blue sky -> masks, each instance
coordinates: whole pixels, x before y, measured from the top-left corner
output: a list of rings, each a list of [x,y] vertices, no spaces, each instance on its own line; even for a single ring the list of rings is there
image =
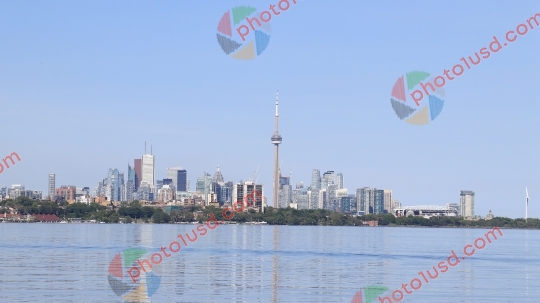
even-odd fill
[[[445,86],[446,100],[441,114],[427,126],[410,125],[398,119],[390,106],[390,92],[396,80],[406,72],[418,70],[439,74],[457,64],[463,56],[470,56],[489,44],[495,35],[500,38],[540,11],[539,1],[443,1],[300,1],[271,21],[272,31],[269,47],[256,59],[242,62],[226,56],[217,43],[216,29],[222,14],[234,6],[249,5],[263,10],[279,1],[251,0],[242,2],[225,0],[209,2],[191,1],[45,1],[5,1],[0,3],[0,97],[3,127],[0,156],[17,152],[23,160],[0,174],[0,185],[20,184],[46,192],[48,173],[56,173],[58,184],[95,187],[111,167],[127,173],[127,164],[144,153],[144,142],[153,145],[157,178],[164,178],[166,167],[181,166],[187,169],[193,190],[197,176],[213,172],[219,164],[226,180],[249,179],[260,164],[260,180],[266,186],[266,195],[271,201],[273,120],[275,91],[280,91],[280,120],[282,172],[287,175],[294,166],[293,182],[310,183],[312,168],[343,172],[349,193],[366,186],[393,190],[394,197],[405,205],[458,203],[460,190],[476,191],[476,213],[484,216],[491,208],[497,216],[524,217],[524,188],[528,185],[531,198],[529,216],[540,217],[539,138],[540,26],[531,31]]]

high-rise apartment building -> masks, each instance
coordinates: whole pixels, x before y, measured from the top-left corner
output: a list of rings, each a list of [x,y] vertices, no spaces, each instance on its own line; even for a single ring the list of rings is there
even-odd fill
[[[327,189],[328,186],[334,184],[334,171],[328,171],[324,173],[321,179],[321,189]]]
[[[257,209],[262,212],[264,207],[263,201],[264,195],[264,186],[259,184],[255,184],[251,181],[246,181],[246,182],[235,184],[233,188],[232,195],[233,203],[238,203],[246,200],[245,199],[249,199],[250,206]],[[238,206],[236,207],[239,209],[242,207]],[[255,201],[251,200],[255,198]],[[257,193],[254,192],[257,191]]]
[[[107,185],[105,191],[105,197],[110,201],[121,201],[123,196],[124,182],[124,177],[123,173],[119,173],[118,169],[109,169],[107,180]]]
[[[474,197],[475,193],[473,191],[467,190],[462,190],[460,196],[460,210],[461,214],[460,215],[465,218],[466,217],[474,217]]]
[[[394,208],[392,194],[392,190],[384,190],[384,210],[385,210],[389,213],[393,213]]]
[[[321,209],[326,209],[327,201],[327,191],[326,189],[322,189],[319,191],[319,195],[318,208]]]
[[[367,187],[365,187],[360,189],[360,197],[359,208],[358,212],[363,212],[363,214],[374,214],[375,208],[375,189]],[[358,189],[357,192],[358,194]],[[358,196],[357,199],[358,201]]]
[[[391,190],[381,190],[374,188],[365,187],[363,188],[357,189],[356,193],[357,211],[366,214],[374,214],[391,213],[393,210],[395,208]]]
[[[338,200],[336,194],[337,188],[337,184],[329,184],[327,188],[327,202],[325,208],[325,209],[333,211],[337,211],[338,207]]]
[[[286,177],[280,176],[279,181],[278,202],[278,208],[285,208],[289,207],[289,206],[292,201],[292,187],[290,183],[290,177]]]
[[[55,190],[55,195],[60,198],[67,202],[74,202],[76,198],[76,187],[71,185],[62,185],[61,187]]]
[[[349,195],[345,196],[339,197],[339,209],[341,213],[354,213],[354,206],[356,198],[352,195],[350,196]]]
[[[155,184],[154,182],[155,178],[154,170],[155,168],[155,159],[153,155],[151,154],[146,154],[141,157],[142,163],[142,176],[141,183],[144,182],[149,185],[151,189],[153,189]]]
[[[321,188],[321,181],[320,170],[316,169],[313,169],[312,173],[311,188],[313,190],[320,190]]]
[[[49,174],[48,187],[48,192],[49,200],[54,201],[55,199],[55,174]]]
[[[375,189],[374,192],[374,214],[380,214],[384,213],[384,201],[384,190],[379,190]]]
[[[302,182],[301,182],[296,185],[296,187],[293,191],[292,196],[292,202],[297,204],[297,209],[309,209],[309,199],[308,192],[304,187]]]
[[[311,185],[308,191],[309,202],[309,209],[318,209],[319,207],[319,198],[321,187],[321,181],[320,170],[316,169],[313,169],[312,174]]]

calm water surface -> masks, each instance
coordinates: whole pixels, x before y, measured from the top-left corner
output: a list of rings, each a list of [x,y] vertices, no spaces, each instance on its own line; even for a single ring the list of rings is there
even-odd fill
[[[486,229],[448,229],[365,227],[322,227],[221,225],[169,257],[153,269],[157,277],[161,278],[158,289],[146,302],[350,302],[357,291],[373,284],[390,288],[383,296],[390,296],[394,290],[418,277],[418,273],[430,269],[442,261],[446,261],[452,250],[463,258],[463,247],[486,234]],[[126,302],[116,295],[109,284],[109,265],[117,253],[129,248],[143,248],[153,253],[175,241],[178,234],[190,232],[197,225],[103,224],[20,224],[2,223],[0,227],[0,247],[2,254],[0,277],[0,302]],[[503,230],[504,235],[466,259],[404,298],[401,302],[540,302],[540,230]]]

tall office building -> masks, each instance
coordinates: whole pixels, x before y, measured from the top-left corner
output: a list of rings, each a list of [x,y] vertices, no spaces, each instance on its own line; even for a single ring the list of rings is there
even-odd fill
[[[139,189],[142,178],[142,160],[140,159],[134,159],[134,165],[135,177],[134,181],[135,185],[135,191],[137,191]]]
[[[211,192],[216,194],[216,199],[220,206],[226,203],[231,203],[232,197],[233,186],[232,182],[225,183],[219,165],[218,165],[215,173],[212,179],[212,187]]]
[[[278,92],[276,92],[276,101],[275,110],[276,108],[275,117],[275,130],[273,135],[271,138],[272,144],[274,144],[274,162],[273,195],[273,207],[278,209],[279,191],[279,174],[280,176],[279,167],[279,145],[282,141],[282,137],[279,133],[278,128]]]
[[[220,169],[220,168],[218,164],[217,169],[212,180],[214,182],[224,182],[224,180],[221,172]]]
[[[189,191],[189,180],[187,180],[187,171],[184,169],[178,171],[177,180],[178,185],[177,190],[178,191],[185,191],[185,192]]]
[[[174,167],[172,168],[167,168],[167,178],[172,179],[172,184],[174,187],[176,191],[187,191],[187,186],[186,182],[187,176],[187,172],[181,167]]]
[[[196,183],[196,192],[203,193],[204,193],[205,184],[205,176],[203,175],[198,177]]]
[[[155,159],[153,155],[151,154],[146,154],[142,156],[142,176],[141,183],[144,182],[152,189],[153,189],[155,184],[154,182],[155,176],[154,172],[155,166]]]
[[[336,177],[335,184],[337,185],[338,189],[340,189],[344,188],[344,183],[343,174],[341,173],[337,174]]]
[[[467,190],[462,190],[460,196],[460,210],[461,214],[460,215],[465,218],[466,217],[474,217],[474,197],[475,193],[473,191]]]
[[[211,201],[212,188],[212,177],[210,174],[206,173],[205,172],[204,183],[204,195],[203,199],[207,206],[212,200]]]
[[[208,173],[204,172],[204,175],[197,178],[196,188],[196,192],[200,192],[203,196],[203,200],[208,203],[210,202],[208,197],[212,192],[212,177]]]
[[[55,174],[49,174],[48,190],[49,200],[53,201],[55,198]]]
[[[124,192],[125,196],[122,199],[122,201],[126,201],[130,202],[134,200],[134,194],[136,190],[135,188],[136,180],[136,173],[134,169],[128,164],[128,178],[125,184]]]

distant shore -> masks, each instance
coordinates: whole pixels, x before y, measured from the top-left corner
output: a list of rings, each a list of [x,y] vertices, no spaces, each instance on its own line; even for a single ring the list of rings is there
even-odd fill
[[[167,213],[164,208],[157,205],[144,205],[137,201],[122,203],[119,207],[111,205],[105,206],[95,203],[89,204],[76,203],[70,204],[63,202],[58,203],[49,201],[32,200],[26,197],[0,201],[0,222],[27,222],[85,224],[85,223],[98,224],[112,223],[127,224],[135,223],[144,224],[199,224],[213,215],[218,221],[227,224],[270,225],[313,226],[359,226],[374,227],[378,226],[401,227],[436,227],[459,228],[492,228],[496,227],[508,229],[540,229],[540,220],[535,218],[523,219],[516,219],[497,217],[487,219],[467,220],[462,217],[450,216],[432,217],[428,219],[420,216],[411,216],[397,217],[392,214],[371,214],[360,216],[321,209],[303,210],[288,208],[278,208],[266,207],[263,213],[254,208],[248,208],[244,211],[234,212],[234,219],[228,215],[226,209],[215,207],[204,207],[198,206],[180,207]]]

